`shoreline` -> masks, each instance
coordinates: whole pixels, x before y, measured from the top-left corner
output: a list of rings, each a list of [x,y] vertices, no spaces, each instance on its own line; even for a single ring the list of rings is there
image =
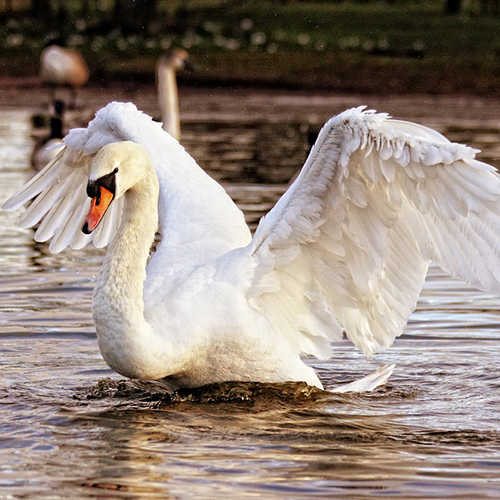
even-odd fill
[[[302,90],[241,86],[198,86],[180,83],[179,94],[181,121],[203,121],[228,119],[278,121],[301,121],[316,124],[324,123],[328,118],[350,107],[363,105],[381,112],[386,112],[397,118],[412,120],[430,125],[439,124],[452,126],[455,121],[488,127],[498,128],[500,124],[500,97],[488,97],[472,95],[398,94],[362,94],[327,91]],[[140,109],[158,119],[158,109],[154,80],[150,83],[127,82],[122,85],[115,84],[104,86],[88,85],[78,92],[78,110],[71,110],[71,117],[77,117],[79,124],[84,124],[93,116],[94,112],[113,100],[133,102]],[[42,113],[46,111],[48,103],[48,89],[42,85],[37,77],[20,78],[0,78],[0,109],[23,108]],[[57,95],[64,98],[69,95],[69,91],[60,88]]]

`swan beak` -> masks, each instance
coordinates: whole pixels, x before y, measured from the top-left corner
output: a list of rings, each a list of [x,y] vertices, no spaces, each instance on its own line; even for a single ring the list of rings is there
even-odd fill
[[[189,60],[185,60],[184,63],[184,69],[190,72],[196,72],[197,70],[196,65],[195,65]]]
[[[106,212],[114,197],[113,193],[107,189],[101,186],[98,186],[98,192],[96,196],[92,198],[90,209],[84,221],[84,224],[81,231],[85,234],[89,234],[96,229]]]

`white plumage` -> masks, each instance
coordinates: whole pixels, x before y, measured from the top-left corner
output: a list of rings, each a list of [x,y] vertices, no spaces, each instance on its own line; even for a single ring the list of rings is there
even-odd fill
[[[36,197],[20,221],[25,228],[41,222],[34,239],[42,242],[52,238],[49,249],[57,253],[67,247],[80,248],[92,240],[97,247],[110,244],[94,295],[94,316],[101,352],[109,365],[124,376],[155,379],[169,377],[179,385],[192,386],[226,380],[288,381],[301,380],[322,387],[314,371],[300,360],[301,353],[327,359],[331,354],[330,341],[346,336],[367,355],[386,349],[401,334],[420,294],[430,260],[478,288],[500,293],[500,180],[494,168],[475,159],[476,150],[450,142],[434,130],[359,108],[347,111],[327,121],[298,178],[260,223],[253,239],[241,213],[219,184],[205,174],[179,144],[132,104],[112,103],[100,111],[86,129],[73,129],[65,139],[65,150],[2,207],[11,211]],[[88,180],[95,184],[111,176],[117,184],[114,199],[101,224],[89,236],[80,232],[91,202],[86,193]],[[158,218],[162,239],[145,269]]]

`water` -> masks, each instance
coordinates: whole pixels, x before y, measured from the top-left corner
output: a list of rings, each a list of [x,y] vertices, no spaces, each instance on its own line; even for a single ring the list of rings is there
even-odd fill
[[[500,298],[476,291],[432,267],[418,306],[404,334],[388,352],[367,359],[346,342],[335,344],[333,360],[313,363],[328,388],[360,377],[385,363],[398,364],[387,386],[366,395],[337,395],[307,391],[303,385],[263,386],[257,384],[223,385],[200,393],[182,394],[172,401],[157,384],[127,382],[107,368],[98,351],[90,311],[92,288],[104,253],[94,249],[51,255],[43,244],[33,243],[31,230],[21,230],[14,225],[18,215],[0,212],[0,400],[0,498],[217,498],[226,494],[238,499],[255,498],[301,499],[306,498],[500,498],[500,371],[498,361],[500,338]],[[188,150],[222,181],[253,225],[274,203],[286,187],[286,181],[301,163],[307,146],[304,131],[295,123],[272,128],[267,124],[237,122],[187,123],[184,140]],[[32,143],[29,111],[1,111],[0,116],[0,203],[34,174],[28,166]],[[450,137],[484,149],[487,162],[498,156],[499,129],[456,125],[442,128]],[[281,157],[286,168],[277,172],[275,166]]]

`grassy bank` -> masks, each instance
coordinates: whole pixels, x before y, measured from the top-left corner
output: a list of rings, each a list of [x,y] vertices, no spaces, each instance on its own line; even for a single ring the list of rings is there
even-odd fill
[[[70,35],[67,40],[82,51],[89,63],[95,84],[118,80],[153,79],[155,62],[161,51],[173,46],[185,46],[199,70],[194,74],[180,76],[184,82],[217,85],[240,84],[377,93],[384,92],[468,93],[483,95],[500,95],[500,19],[467,14],[460,16],[447,16],[442,13],[442,2],[401,2],[391,5],[383,3],[319,3],[305,2],[285,4],[264,1],[236,2],[212,1],[177,15],[177,22],[168,29],[159,24],[154,35],[143,37],[123,37],[116,33],[99,34],[96,28],[96,19],[73,20],[60,29]],[[54,29],[46,30],[30,19],[9,19],[0,30],[3,49],[0,56],[0,76],[34,76],[37,72],[39,51]],[[163,12],[164,19],[172,19],[172,13]]]

